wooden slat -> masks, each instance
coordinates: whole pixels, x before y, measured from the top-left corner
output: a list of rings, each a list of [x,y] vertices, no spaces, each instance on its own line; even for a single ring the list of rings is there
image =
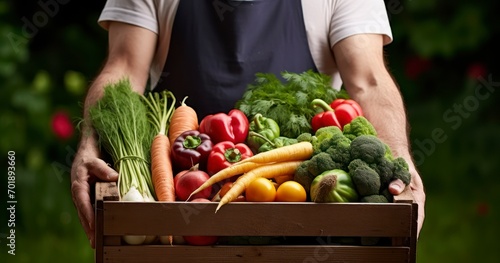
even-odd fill
[[[266,236],[369,236],[392,237],[409,237],[411,229],[412,209],[411,204],[374,204],[358,203],[328,204],[306,203],[231,203],[221,208],[218,212],[214,213],[217,203],[152,202],[148,203],[126,202],[104,202],[104,235],[231,235]]]
[[[125,263],[140,262],[144,263],[163,262],[218,262],[222,263],[229,262],[285,262],[289,263],[294,262],[342,262],[346,263],[353,262],[379,262],[384,263],[399,262],[408,262],[409,252],[409,248],[405,247],[370,247],[324,245],[326,246],[240,246],[236,247],[226,246],[215,246],[211,247],[203,246],[131,246],[105,247],[104,262],[111,263],[118,262]]]
[[[102,199],[100,199],[96,198],[96,202],[95,207],[96,210],[95,215],[95,252],[94,254],[96,263],[102,263],[103,258],[104,234],[103,235],[104,231],[103,208],[103,203]]]
[[[394,202],[397,203],[412,203],[414,202],[414,198],[410,187],[408,185],[403,192],[400,195],[394,196]]]
[[[94,200],[116,201],[120,200],[119,199],[119,195],[117,185],[115,182],[98,182],[97,181],[95,189],[96,187],[95,193],[96,199]]]

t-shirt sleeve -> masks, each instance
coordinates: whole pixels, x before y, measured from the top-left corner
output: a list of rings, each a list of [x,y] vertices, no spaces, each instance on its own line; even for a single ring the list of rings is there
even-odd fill
[[[158,34],[159,29],[155,4],[155,0],[143,0],[139,1],[135,0],[107,0],[102,12],[98,20],[99,25],[106,29],[108,29],[110,21],[114,21],[128,23],[148,29]]]
[[[350,36],[357,34],[380,34],[384,35],[384,45],[392,42],[392,34],[388,17],[384,1],[380,0],[366,0],[362,1],[344,0],[336,0],[334,3],[329,33],[330,42],[332,47],[339,41]]]

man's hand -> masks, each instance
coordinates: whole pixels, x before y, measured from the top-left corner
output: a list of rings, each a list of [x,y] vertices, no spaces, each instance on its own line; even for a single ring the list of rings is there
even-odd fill
[[[72,198],[79,215],[80,221],[89,240],[91,247],[95,249],[95,218],[90,196],[90,189],[96,181],[116,181],[118,178],[118,173],[109,166],[103,160],[99,158],[98,150],[94,147],[90,146],[80,146],[73,162],[71,173],[71,186]]]
[[[425,217],[425,203],[426,197],[423,184],[420,177],[418,173],[415,169],[411,169],[410,172],[412,176],[412,180],[410,184],[410,188],[413,194],[414,200],[418,205],[418,218],[417,239],[422,228]],[[389,185],[389,189],[390,193],[394,195],[398,195],[402,193],[405,188],[404,183],[399,179],[394,181]]]

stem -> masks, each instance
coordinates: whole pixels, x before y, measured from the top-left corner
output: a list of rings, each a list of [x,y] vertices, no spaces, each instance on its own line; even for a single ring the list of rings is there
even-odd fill
[[[323,202],[327,202],[327,198],[328,196],[335,187],[337,183],[337,176],[333,174],[327,174],[329,175],[324,175],[324,176],[319,183],[318,191],[315,200],[312,201],[316,202],[320,202],[319,203]]]
[[[231,163],[239,162],[241,159],[241,152],[236,148],[229,148],[231,149],[227,149],[224,153],[224,156],[227,161]]]
[[[262,118],[262,114],[258,113],[255,115],[253,120],[255,125],[257,129],[257,131],[259,131],[263,130],[263,126],[260,120]]]
[[[324,100],[320,99],[314,99],[311,103],[314,108],[319,107],[324,111],[334,111]]]
[[[198,136],[193,136],[189,135],[184,138],[183,144],[184,148],[189,149],[196,149],[202,142],[201,138]]]
[[[249,131],[249,136],[256,137],[257,137],[263,140],[267,143],[271,144],[271,146],[276,147],[275,143],[267,138],[268,137],[263,136],[263,135],[253,131]]]

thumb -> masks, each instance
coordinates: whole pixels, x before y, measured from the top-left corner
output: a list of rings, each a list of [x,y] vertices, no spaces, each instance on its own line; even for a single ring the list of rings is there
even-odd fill
[[[392,181],[389,186],[389,192],[394,195],[398,195],[402,193],[405,188],[405,184],[399,179],[395,179],[397,180]]]
[[[118,179],[118,173],[105,162],[101,159],[96,158],[96,159],[89,164],[89,168],[90,173],[99,179],[105,181],[117,181]]]

